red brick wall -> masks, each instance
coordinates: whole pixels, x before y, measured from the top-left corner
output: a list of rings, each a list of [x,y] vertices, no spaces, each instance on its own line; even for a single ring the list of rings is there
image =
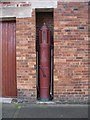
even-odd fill
[[[35,98],[36,96],[36,71],[34,67],[36,63],[36,58],[35,43],[36,33],[35,35],[36,30],[35,25],[35,12],[33,9],[32,17],[30,18],[24,18],[20,19],[20,18],[16,20],[16,48],[17,52],[16,50],[17,58],[17,85],[18,93],[18,97],[23,98],[27,98],[27,97],[31,98]]]
[[[66,102],[87,102],[88,98],[88,26],[88,3],[66,3],[58,2],[58,5],[56,9],[54,9],[54,99]],[[17,79],[18,97],[30,98],[30,99],[34,98],[35,100],[36,96],[36,69],[35,71],[34,66],[36,63],[36,53],[35,49],[36,29],[35,16],[35,12],[34,10],[31,18],[29,18],[17,19],[16,26],[16,39],[17,59]]]
[[[55,99],[57,99],[61,101],[72,102],[84,102],[88,100],[88,3],[80,2],[82,3],[69,2],[71,3],[64,3],[58,2],[58,6],[54,11],[54,69],[54,89]]]

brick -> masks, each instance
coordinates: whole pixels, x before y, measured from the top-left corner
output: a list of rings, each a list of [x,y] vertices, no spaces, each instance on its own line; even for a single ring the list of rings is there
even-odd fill
[[[54,99],[63,101],[72,102],[87,102],[88,92],[88,3],[84,2],[66,2],[68,3],[58,1],[58,6],[54,10],[53,16],[54,22]],[[37,95],[36,88],[36,69],[35,71],[34,66],[36,63],[36,50],[35,52],[36,35],[35,10],[33,10],[32,17],[30,18],[20,18],[16,19],[16,49],[17,69],[17,81],[18,97],[31,98],[29,99],[33,98],[36,99],[36,93]],[[45,19],[49,22],[48,23],[49,28],[52,30],[51,28],[53,25],[52,21],[50,19],[50,15],[48,14]],[[39,19],[38,23],[40,23],[41,20]]]

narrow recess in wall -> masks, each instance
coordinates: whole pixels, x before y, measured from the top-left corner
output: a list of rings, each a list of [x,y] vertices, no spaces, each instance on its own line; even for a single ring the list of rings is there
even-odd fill
[[[40,100],[40,81],[38,80],[40,80],[39,65],[39,31],[43,25],[45,23],[48,28],[51,32],[49,33],[51,33],[50,38],[51,36],[50,52],[50,98],[48,99],[52,100],[53,98],[53,94],[54,96],[53,91],[53,63],[54,59],[53,55],[54,57],[53,53],[54,55],[53,49],[54,51],[53,42],[53,37],[54,39],[53,34],[54,36],[53,31],[53,25],[54,27],[53,20],[53,9],[47,9],[49,8],[45,9],[37,9],[35,10],[36,16],[36,77],[37,75],[36,79],[37,78],[36,82],[37,90],[37,100]]]

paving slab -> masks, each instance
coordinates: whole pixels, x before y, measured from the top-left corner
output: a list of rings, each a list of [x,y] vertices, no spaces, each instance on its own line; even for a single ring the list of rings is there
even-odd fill
[[[4,103],[6,104],[2,104],[2,117],[5,118],[13,118],[14,115],[16,111],[16,108],[14,104],[8,104]]]
[[[57,105],[53,104],[45,104],[47,103],[41,104],[28,104],[25,103],[21,104],[3,104],[3,110],[2,112],[3,118],[88,118],[88,105],[81,105],[77,104],[73,105],[72,103],[72,105],[68,104],[64,105],[66,104],[61,104]]]

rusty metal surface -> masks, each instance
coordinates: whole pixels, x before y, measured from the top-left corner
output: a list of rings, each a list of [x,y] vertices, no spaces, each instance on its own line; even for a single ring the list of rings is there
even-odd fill
[[[50,35],[48,30],[45,24],[44,24],[39,32],[40,37],[39,41],[40,39],[39,43],[40,41],[40,62],[39,69],[40,73],[39,71],[40,75],[40,98],[44,100],[49,100],[50,94]]]

